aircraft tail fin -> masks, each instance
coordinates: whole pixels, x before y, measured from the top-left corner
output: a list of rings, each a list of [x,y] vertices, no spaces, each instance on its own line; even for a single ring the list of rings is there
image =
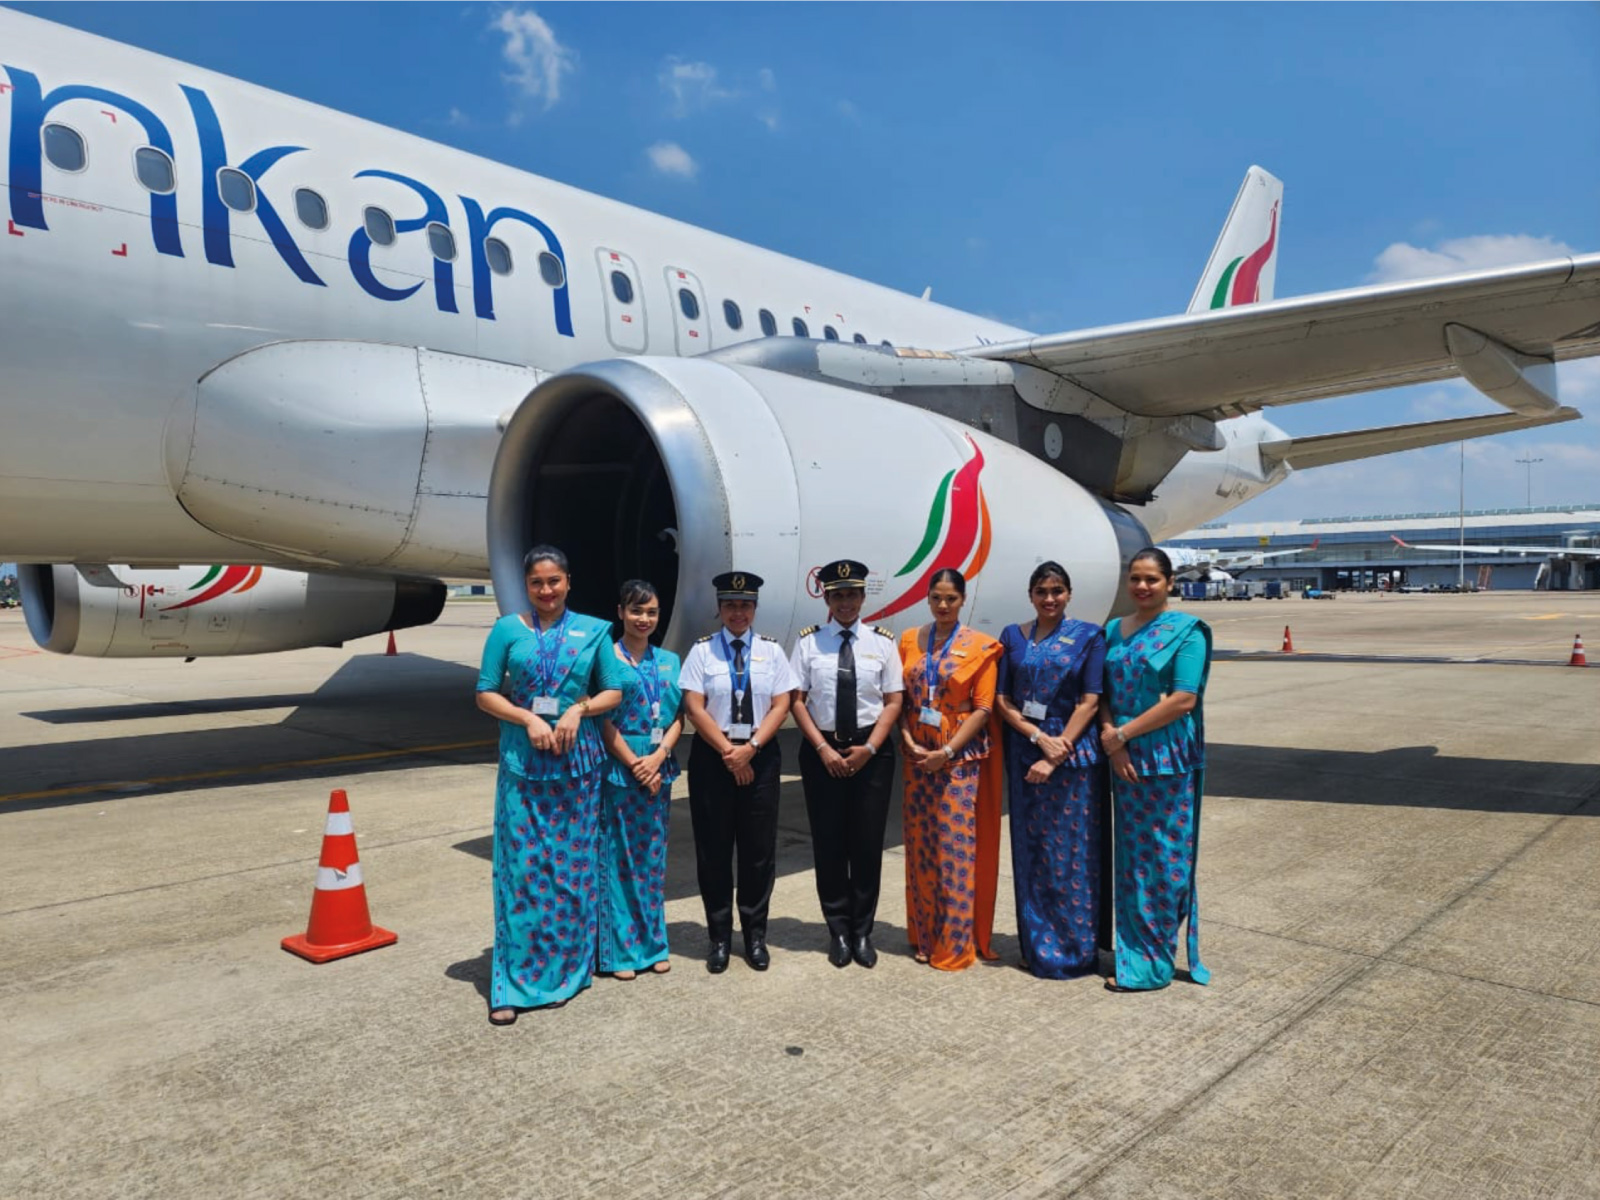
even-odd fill
[[[1282,182],[1258,166],[1250,166],[1188,307],[1189,314],[1273,300],[1283,188]]]

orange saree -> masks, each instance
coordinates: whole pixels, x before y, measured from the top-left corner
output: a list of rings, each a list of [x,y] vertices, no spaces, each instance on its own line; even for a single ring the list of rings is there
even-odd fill
[[[940,970],[966,969],[978,958],[997,958],[991,947],[998,869],[1003,777],[999,737],[991,719],[945,769],[925,773],[905,758],[904,815],[908,936],[914,950]],[[977,707],[993,711],[1001,643],[963,626],[942,655],[936,646],[937,682],[930,702],[928,646],[931,625],[904,632],[900,646],[906,689],[903,723],[917,744],[931,750],[947,744]],[[924,705],[937,710],[941,719],[938,729],[919,720]]]

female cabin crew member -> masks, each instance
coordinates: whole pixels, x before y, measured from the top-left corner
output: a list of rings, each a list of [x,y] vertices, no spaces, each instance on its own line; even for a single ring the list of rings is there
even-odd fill
[[[981,957],[995,957],[989,947],[997,872],[998,826],[1002,785],[997,746],[993,745],[989,728],[1001,647],[997,641],[962,625],[959,618],[966,591],[965,578],[948,567],[933,574],[928,599],[934,622],[902,634],[900,649],[906,691],[900,719],[903,747],[906,751],[904,805],[908,933],[916,959],[943,970],[962,970]]]
[[[1179,926],[1188,921],[1187,957],[1192,981],[1203,985],[1211,978],[1199,958],[1198,910],[1195,875],[1204,766],[1204,738],[1201,702],[1211,659],[1211,633],[1197,617],[1167,610],[1174,574],[1169,557],[1158,548],[1147,547],[1132,558],[1126,584],[1136,611],[1107,625],[1106,692],[1101,711],[1101,742],[1110,759],[1115,812],[1115,974],[1106,986],[1115,991],[1153,990],[1169,985],[1174,975]]]
[[[1028,593],[1037,617],[1026,625],[1011,624],[1002,632],[997,707],[1007,728],[1005,758],[1018,929],[1024,965],[1039,978],[1068,979],[1093,972],[1097,965],[1097,929],[1104,788],[1096,713],[1103,686],[1105,634],[1098,626],[1065,616],[1071,593],[1070,577],[1059,563],[1045,561],[1031,573]]]
[[[599,970],[630,981],[640,969],[665,974],[670,968],[664,907],[664,891],[671,788],[680,771],[673,751],[681,733],[679,677],[682,665],[675,654],[650,644],[661,614],[654,585],[640,579],[622,584],[618,612],[623,634],[611,651],[625,663],[621,703],[604,722],[603,738],[610,755],[602,788]]]
[[[747,961],[755,970],[766,970],[771,960],[766,943],[768,909],[775,878],[776,841],[781,755],[774,737],[789,711],[796,680],[779,642],[755,634],[751,628],[763,579],[749,572],[731,571],[714,577],[721,629],[700,639],[688,652],[680,677],[684,710],[697,735],[689,755],[690,809],[696,848],[697,870],[710,941],[706,967],[713,974],[724,972],[729,962],[734,898],[733,855],[737,847],[737,899]]]
[[[800,701],[792,710],[803,737],[800,765],[813,845],[818,897],[830,936],[829,962],[840,969],[852,960],[869,969],[878,961],[871,939],[880,890],[884,833],[894,778],[893,736],[901,708],[902,671],[894,635],[887,629],[866,627],[859,621],[869,568],[855,560],[839,560],[821,567],[820,576],[830,618],[826,624],[802,630],[791,658]]]
[[[541,544],[525,556],[525,579],[532,615],[512,613],[495,622],[484,649],[476,697],[478,708],[501,721],[493,862],[495,929],[489,1022],[509,1026],[523,1009],[559,1006],[590,984],[597,936],[598,886],[595,860],[604,751],[596,718],[621,702],[622,665],[610,651],[610,623],[567,610],[571,570],[562,551]]]

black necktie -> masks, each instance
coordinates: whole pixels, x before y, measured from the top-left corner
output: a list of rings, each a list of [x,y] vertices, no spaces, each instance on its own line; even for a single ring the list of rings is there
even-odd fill
[[[743,694],[735,698],[735,709],[731,723],[740,723],[753,725],[753,698],[751,693],[750,680],[745,680],[743,688]],[[745,666],[743,652],[745,643],[742,638],[736,638],[731,643],[734,654],[734,659],[732,668],[735,679],[735,687],[739,686],[738,681],[743,678]]]
[[[835,734],[842,740],[853,740],[857,734],[857,696],[855,662],[851,641],[854,634],[849,630],[843,630],[840,635],[841,643],[838,655],[838,664],[836,694],[836,715]]]

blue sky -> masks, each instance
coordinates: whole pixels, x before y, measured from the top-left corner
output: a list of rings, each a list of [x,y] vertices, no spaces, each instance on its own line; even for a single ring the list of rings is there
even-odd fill
[[[1600,247],[1600,4],[831,5],[85,4],[13,7],[225,72],[875,281],[1047,332],[1181,312],[1247,165],[1261,163],[1287,185],[1276,291],[1280,297]],[[1582,422],[1468,445],[1468,507],[1523,505],[1531,456],[1534,504],[1600,502],[1600,365],[1563,367],[1564,399],[1593,413]],[[1305,473],[1236,512],[1237,520],[1456,508],[1458,456],[1454,446]],[[1296,435],[1495,411],[1463,384],[1447,384],[1279,409],[1273,419]]]

